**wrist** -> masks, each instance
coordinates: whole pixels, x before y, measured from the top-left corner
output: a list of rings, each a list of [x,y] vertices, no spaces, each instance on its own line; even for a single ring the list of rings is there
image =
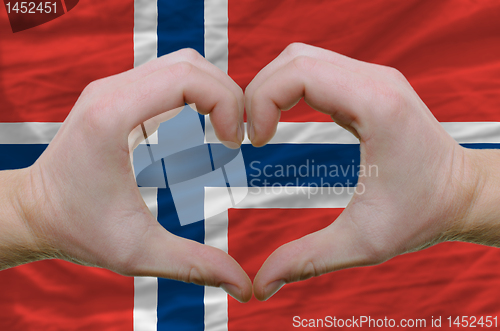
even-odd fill
[[[500,151],[496,150],[476,150],[464,148],[464,161],[463,163],[464,181],[461,185],[464,193],[456,192],[466,198],[456,203],[463,203],[465,208],[461,218],[458,219],[455,234],[453,239],[456,240],[492,246],[500,247],[500,175],[497,169],[500,165]]]
[[[39,243],[38,236],[33,230],[31,226],[29,216],[35,214],[33,210],[27,207],[31,204],[30,173],[30,168],[5,171],[0,172],[0,225],[2,229],[0,232],[0,270],[12,267],[18,265],[42,259],[44,255]]]

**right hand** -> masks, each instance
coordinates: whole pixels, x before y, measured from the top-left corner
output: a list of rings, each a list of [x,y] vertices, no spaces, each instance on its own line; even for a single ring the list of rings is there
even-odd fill
[[[7,201],[16,200],[20,208],[11,233],[5,230],[0,237],[4,249],[0,251],[0,269],[40,259],[59,258],[85,265],[104,267],[124,275],[162,277],[211,286],[220,286],[239,301],[248,301],[252,294],[251,281],[237,262],[221,250],[173,235],[162,227],[148,210],[137,187],[130,158],[131,150],[137,142],[136,138],[129,141],[129,134],[143,122],[188,103],[195,103],[199,112],[209,115],[220,140],[239,145],[243,138],[243,94],[240,88],[226,75],[193,50],[182,50],[167,55],[132,70],[91,83],[84,91],[55,137],[33,166],[10,173],[13,196]]]

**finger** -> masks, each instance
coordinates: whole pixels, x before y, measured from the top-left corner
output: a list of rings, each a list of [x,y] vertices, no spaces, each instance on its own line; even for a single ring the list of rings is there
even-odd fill
[[[130,133],[128,137],[129,154],[130,158],[130,164],[134,164],[133,152],[141,142],[145,140],[158,130],[160,124],[171,119],[180,113],[184,107],[179,107],[169,111],[156,116],[142,123],[134,128]],[[133,166],[132,169],[135,178],[135,170]]]
[[[97,123],[105,124],[104,130],[108,135],[109,139],[118,139],[123,142],[122,135],[127,135],[136,127],[146,120],[165,112],[182,106],[186,103],[194,103],[198,111],[203,114],[210,114],[215,131],[219,139],[223,142],[231,142],[239,146],[243,137],[238,125],[239,116],[237,97],[221,83],[211,76],[187,62],[180,62],[165,69],[157,71],[139,80],[118,89],[112,94],[101,97],[94,101],[95,105],[91,107],[90,115],[97,113],[94,119]]]
[[[250,109],[252,97],[255,90],[263,84],[269,77],[292,61],[292,60],[300,56],[306,56],[315,58],[319,60],[324,61],[353,72],[369,72],[375,70],[376,65],[357,60],[329,50],[301,43],[292,43],[283,50],[280,55],[262,69],[254,78],[247,87],[245,91],[245,97],[246,109]]]
[[[251,108],[247,109],[247,114],[252,114],[248,132],[253,146],[261,146],[267,143],[275,133],[281,110],[289,109],[293,105],[302,97],[313,108],[329,115],[342,126],[351,128],[361,136],[360,128],[363,121],[367,120],[367,111],[370,107],[370,101],[372,97],[372,89],[369,89],[371,83],[370,78],[362,74],[355,73],[327,62],[308,57],[298,57],[277,71],[257,88],[252,97]]]
[[[253,285],[255,298],[262,301],[266,300],[276,293],[280,288],[286,284],[303,280],[337,270],[355,266],[361,266],[371,264],[370,256],[358,247],[355,230],[346,222],[342,222],[342,214],[333,224],[326,228],[281,246],[268,257],[255,277]]]
[[[215,78],[228,89],[237,97],[241,118],[243,120],[244,101],[242,89],[225,73],[207,60],[195,50],[190,48],[186,48],[168,54],[148,62],[136,68],[114,76],[113,81],[120,86],[134,82],[143,78],[153,73],[164,69],[180,62],[188,62]]]
[[[173,118],[177,115],[182,111],[184,107],[180,107],[158,115],[142,123],[134,128],[129,135],[129,149],[131,153],[142,141],[151,136],[159,128],[160,124]]]
[[[239,264],[222,250],[173,235],[158,224],[150,227],[142,241],[143,246],[137,249],[141,253],[135,257],[136,263],[125,273],[136,276],[150,276],[166,278],[201,285],[220,287],[240,302],[247,302],[252,297],[252,286],[251,281]]]

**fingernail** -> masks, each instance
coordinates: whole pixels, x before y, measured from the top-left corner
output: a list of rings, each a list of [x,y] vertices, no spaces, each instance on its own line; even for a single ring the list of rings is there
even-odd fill
[[[242,120],[239,124],[237,132],[238,139],[240,143],[244,140],[244,125]]]
[[[242,302],[241,297],[242,299],[242,293],[240,289],[236,286],[232,284],[226,283],[224,283],[220,285],[220,289],[221,288],[232,297],[240,302]]]
[[[221,141],[222,144],[227,147],[231,149],[238,149],[240,146],[240,144],[235,142],[227,141]]]
[[[277,292],[285,285],[285,281],[281,280],[277,280],[267,285],[264,290],[265,295],[265,299],[263,300],[267,300],[271,297]]]
[[[248,136],[251,142],[252,140],[253,142],[253,140],[255,133],[254,126],[252,121],[249,122]]]

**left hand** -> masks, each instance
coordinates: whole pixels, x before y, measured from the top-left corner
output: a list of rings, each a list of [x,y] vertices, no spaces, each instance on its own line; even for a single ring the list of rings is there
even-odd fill
[[[266,300],[285,284],[346,268],[381,263],[399,254],[424,248],[439,242],[458,238],[476,199],[482,171],[477,171],[474,160],[480,157],[480,152],[464,149],[444,130],[401,73],[392,68],[358,61],[331,51],[302,44],[292,44],[258,74],[245,91],[247,113],[249,124],[249,137],[255,146],[261,146],[268,142],[275,133],[281,110],[288,110],[303,97],[311,107],[332,117],[335,122],[355,135],[360,141],[361,168],[377,167],[377,175],[359,178],[358,185],[363,185],[364,193],[356,193],[340,216],[328,227],[280,247],[265,261],[254,280],[254,295],[261,300]],[[498,231],[493,231],[492,240],[497,243]]]

